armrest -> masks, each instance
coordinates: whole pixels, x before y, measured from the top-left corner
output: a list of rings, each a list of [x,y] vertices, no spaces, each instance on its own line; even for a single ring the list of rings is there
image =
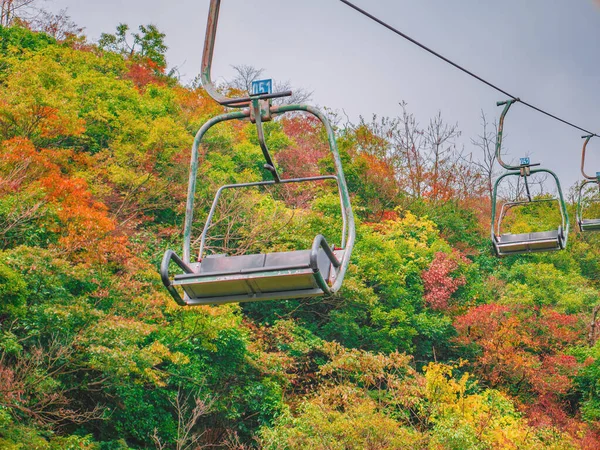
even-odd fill
[[[334,267],[338,268],[341,264],[327,242],[323,235],[317,235],[314,240],[313,243],[310,256],[310,266],[315,273],[319,272],[318,261],[318,253],[320,248],[322,248]]]
[[[165,253],[161,263],[160,273],[163,284],[177,303],[182,306],[187,306],[187,304],[181,297],[177,290],[172,285],[169,275],[169,266],[172,261],[176,263],[182,270],[189,274],[194,273],[194,272],[173,250],[167,250]]]

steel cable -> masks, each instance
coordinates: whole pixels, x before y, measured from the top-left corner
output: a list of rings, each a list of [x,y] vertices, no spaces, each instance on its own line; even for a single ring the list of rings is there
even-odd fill
[[[437,52],[378,18],[347,0],[340,0],[341,2],[396,34],[454,67],[490,87],[512,99],[517,100],[524,105],[536,111],[581,131],[594,136],[599,135],[576,125],[523,100],[481,77]]]

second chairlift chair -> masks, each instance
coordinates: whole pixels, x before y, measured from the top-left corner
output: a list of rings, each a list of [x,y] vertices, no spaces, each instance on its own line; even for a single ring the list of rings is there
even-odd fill
[[[211,68],[221,0],[211,0],[202,63],[202,85],[206,92],[221,105],[242,110],[217,116],[206,123],[196,135],[192,150],[184,233],[183,252],[182,259],[173,250],[167,250],[161,264],[161,278],[166,288],[177,303],[185,306],[320,296],[333,294],[340,289],[349,263],[355,239],[355,224],[347,186],[333,130],[325,115],[315,108],[304,105],[272,106],[271,99],[290,96],[291,92],[259,94],[241,98],[229,98],[219,93],[211,80]],[[205,255],[205,242],[220,197],[224,190],[290,183],[314,182],[322,180],[334,180],[338,186],[342,216],[342,234],[339,248],[331,247],[322,235],[316,236],[310,249],[295,251],[235,256],[219,255]],[[271,174],[274,180],[250,183],[225,185],[218,190],[202,232],[199,253],[197,262],[191,262],[191,238],[200,144],[207,131],[217,124],[232,120],[248,120],[255,123],[260,146],[266,161],[265,167]],[[322,176],[292,179],[281,179],[265,142],[263,123],[285,112],[303,112],[313,115],[324,124],[335,167],[335,174]],[[171,263],[175,263],[183,273],[170,276],[169,271]]]
[[[530,163],[529,158],[522,158],[519,166],[513,166],[503,162],[501,155],[502,136],[505,116],[510,108],[519,99],[513,99],[496,104],[504,107],[499,123],[496,147],[496,157],[501,166],[509,171],[497,179],[493,187],[492,204],[491,237],[495,252],[499,256],[561,250],[566,248],[569,229],[568,215],[559,180],[555,173],[546,169],[532,169],[531,167],[540,165]],[[558,200],[561,216],[561,223],[557,229],[529,233],[513,234],[502,232],[502,221],[510,208],[517,207],[538,202],[545,202]],[[521,201],[507,202],[503,204],[499,215],[497,214],[498,188],[501,181],[509,177],[519,177],[523,178],[528,199]],[[536,173],[547,173],[554,179],[558,193],[558,199],[532,199],[527,178]]]
[[[590,219],[583,218],[584,205],[585,201],[597,203],[600,202],[600,199],[585,199],[585,187],[591,184],[596,184],[600,189],[600,172],[597,172],[595,177],[586,174],[585,169],[586,149],[589,142],[595,135],[589,135],[581,137],[585,139],[582,150],[581,172],[585,180],[581,185],[579,191],[576,214],[577,223],[581,232],[600,231],[600,218]]]

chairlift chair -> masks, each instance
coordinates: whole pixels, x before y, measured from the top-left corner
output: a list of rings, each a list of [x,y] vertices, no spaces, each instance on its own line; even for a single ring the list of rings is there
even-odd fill
[[[600,190],[600,172],[597,172],[595,177],[588,175],[585,171],[585,167],[586,149],[589,142],[594,135],[586,135],[581,138],[585,139],[582,150],[581,170],[584,180],[579,189],[576,213],[576,218],[580,231],[584,233],[595,231],[600,231],[600,218],[584,218],[584,205],[587,201],[596,203],[600,202],[600,199],[585,198],[586,187],[594,183]]]
[[[562,250],[566,248],[569,229],[568,213],[559,180],[555,173],[549,170],[540,168],[534,169],[531,168],[540,164],[531,164],[529,158],[521,158],[520,165],[516,166],[507,164],[502,160],[501,151],[502,136],[505,116],[510,108],[519,99],[513,99],[503,102],[498,102],[498,106],[504,106],[500,119],[496,147],[496,156],[501,166],[509,171],[501,176],[496,180],[493,188],[492,205],[491,238],[495,252],[499,256]],[[550,201],[558,201],[561,217],[561,223],[556,230],[514,234],[502,232],[502,222],[508,211],[512,208],[534,203],[547,202]],[[526,200],[509,202],[503,204],[499,215],[497,214],[498,190],[500,183],[508,177],[518,177],[523,178],[527,194]],[[559,197],[552,199],[532,199],[527,178],[536,173],[548,173],[555,182]]]
[[[249,97],[229,98],[219,93],[211,80],[211,69],[220,5],[220,0],[211,0],[202,63],[202,83],[205,90],[214,100],[224,106],[242,110],[226,113],[210,120],[197,132],[192,149],[184,232],[183,257],[179,257],[173,250],[166,250],[162,261],[160,272],[163,283],[175,301],[182,306],[206,305],[279,299],[312,297],[333,294],[340,289],[349,263],[355,239],[355,224],[347,186],[333,130],[326,116],[317,109],[306,105],[289,105],[275,106],[270,103],[272,99],[291,95],[291,92],[254,92]],[[342,234],[339,248],[331,246],[321,234],[316,236],[310,249],[294,251],[233,256],[205,254],[206,239],[219,199],[225,190],[295,183],[310,183],[322,180],[335,180],[338,189],[342,215]],[[249,120],[256,125],[261,150],[266,161],[265,168],[272,174],[273,180],[251,183],[223,185],[218,191],[212,205],[201,236],[198,260],[191,263],[191,238],[198,165],[199,147],[206,132],[217,124],[232,120]],[[271,120],[275,116],[288,112],[305,112],[318,118],[324,124],[334,161],[335,174],[313,177],[290,179],[281,178],[272,159],[265,141],[263,122]],[[183,272],[172,276],[168,271],[173,263]]]

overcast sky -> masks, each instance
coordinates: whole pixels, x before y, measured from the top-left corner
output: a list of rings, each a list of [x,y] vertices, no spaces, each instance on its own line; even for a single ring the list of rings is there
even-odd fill
[[[314,92],[314,103],[345,113],[354,121],[361,115],[397,116],[400,112],[399,102],[403,100],[423,125],[440,110],[447,122],[457,122],[463,133],[461,141],[468,153],[473,150],[469,140],[480,132],[481,109],[493,120],[501,112],[494,104],[502,95],[474,80],[367,19],[337,0],[223,0],[213,71],[216,81],[232,77],[231,65],[247,64],[265,69],[265,76],[279,80],[290,80],[292,84]],[[600,134],[599,87],[600,6],[592,0],[411,0],[355,0],[356,4],[506,90],[529,102]],[[48,0],[47,8],[55,11],[66,8],[74,21],[85,28],[86,35],[94,41],[104,32],[111,32],[122,21],[134,28],[141,24],[154,23],[166,34],[168,65],[178,67],[184,81],[192,79],[199,71],[209,0]],[[578,180],[582,133],[517,104],[510,112],[506,122],[507,148],[510,159],[530,154],[533,160],[557,172],[567,187]],[[600,138],[589,147],[598,156],[590,160],[589,172],[600,171]]]

